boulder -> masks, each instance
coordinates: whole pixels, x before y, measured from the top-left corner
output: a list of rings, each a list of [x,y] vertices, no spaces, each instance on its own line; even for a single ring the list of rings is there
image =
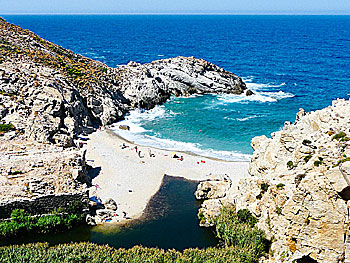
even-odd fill
[[[116,211],[118,207],[116,201],[115,202],[112,198],[108,198],[110,199],[107,199],[104,203],[105,208],[111,210]]]

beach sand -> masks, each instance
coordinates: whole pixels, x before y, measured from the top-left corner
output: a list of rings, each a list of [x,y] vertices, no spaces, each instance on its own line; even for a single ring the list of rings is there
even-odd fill
[[[249,162],[230,162],[212,159],[187,153],[177,152],[178,157],[183,156],[183,161],[171,157],[172,151],[137,145],[138,150],[141,151],[141,159],[138,155],[135,149],[136,145],[123,139],[108,129],[102,131],[98,131],[91,134],[87,143],[84,147],[87,151],[86,156],[88,164],[95,168],[98,174],[93,180],[93,185],[99,185],[97,188],[93,186],[90,191],[90,197],[94,192],[104,201],[109,198],[114,199],[118,205],[118,212],[125,211],[131,219],[139,218],[146,207],[149,200],[158,190],[161,184],[164,175],[177,176],[192,180],[205,180],[209,174],[227,174],[232,179],[233,183],[244,177],[248,176],[248,168]],[[154,156],[156,157],[149,157],[149,148]],[[127,148],[121,149],[124,142]]]

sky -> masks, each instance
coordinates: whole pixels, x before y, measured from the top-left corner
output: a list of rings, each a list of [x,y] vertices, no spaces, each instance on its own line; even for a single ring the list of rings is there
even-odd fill
[[[350,0],[0,0],[0,14],[78,14],[104,14],[137,13],[199,13],[246,14],[350,14]]]

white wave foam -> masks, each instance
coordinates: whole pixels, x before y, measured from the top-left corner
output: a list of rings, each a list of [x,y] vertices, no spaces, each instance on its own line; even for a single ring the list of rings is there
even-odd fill
[[[140,125],[146,120],[151,121],[158,118],[170,117],[177,113],[170,112],[166,112],[164,106],[158,106],[153,109],[146,111],[137,110],[131,111],[129,115],[124,120],[117,123],[112,126],[112,130],[117,134],[127,140],[140,145],[153,147],[170,150],[188,152],[207,157],[216,158],[229,161],[249,161],[251,156],[248,154],[244,154],[236,152],[224,151],[220,151],[212,149],[203,149],[199,143],[182,142],[169,139],[164,139],[148,135],[147,132],[151,132],[151,130],[147,130]],[[119,125],[128,125],[131,129],[128,131],[119,129]]]
[[[286,83],[276,84],[266,83],[268,84],[262,83],[256,83],[252,82],[254,77],[250,76],[243,79],[245,82],[248,89],[253,90],[254,94],[250,96],[246,96],[245,94],[238,95],[230,94],[221,95],[217,95],[218,100],[222,103],[246,103],[254,101],[259,102],[276,102],[283,99],[288,98],[294,97],[294,94],[281,91],[282,90],[276,91],[269,91],[270,88],[274,89],[279,88],[286,85]]]
[[[246,121],[250,119],[252,119],[264,116],[265,115],[254,115],[246,117],[242,118],[237,118],[227,117],[227,116],[223,118],[227,120],[242,121],[240,122]]]
[[[174,151],[179,151],[192,153],[197,154],[201,156],[219,159],[229,161],[249,161],[252,156],[248,154],[244,154],[236,152],[224,151],[220,151],[212,149],[201,149],[201,144],[197,143],[182,142],[169,139],[165,139],[159,138],[145,134],[135,133],[128,131],[123,131],[115,127],[114,132],[126,139],[140,145],[152,147]]]
[[[284,83],[278,84],[270,84],[258,83],[246,82],[246,85],[248,89],[255,90],[259,89],[274,88],[278,88],[286,85],[286,83],[282,82]]]
[[[137,109],[130,112],[125,118],[125,119],[115,124],[118,128],[120,124],[121,125],[127,125],[130,127],[130,131],[126,131],[118,129],[118,134],[123,137],[127,136],[129,134],[138,134],[143,133],[148,131],[141,126],[141,122],[146,121],[152,121],[156,119],[157,118],[163,118],[170,117],[176,114],[171,111],[168,114],[165,110],[164,106],[158,106],[150,110],[143,110]]]

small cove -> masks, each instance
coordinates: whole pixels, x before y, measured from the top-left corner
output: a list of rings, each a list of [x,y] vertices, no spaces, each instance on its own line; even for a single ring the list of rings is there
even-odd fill
[[[192,247],[204,248],[217,245],[217,240],[215,235],[211,229],[200,228],[198,224],[197,214],[200,203],[196,201],[193,193],[196,189],[198,182],[187,180],[179,177],[165,176],[160,189],[151,199],[142,218],[131,222],[124,226],[109,225],[92,227],[82,226],[63,233],[58,233],[43,235],[33,235],[22,238],[17,238],[0,241],[0,245],[17,244],[39,242],[47,242],[51,245],[74,242],[87,241],[99,244],[107,244],[116,248],[129,248],[135,245],[142,245],[148,247],[155,247],[167,249],[173,248],[180,250]]]

